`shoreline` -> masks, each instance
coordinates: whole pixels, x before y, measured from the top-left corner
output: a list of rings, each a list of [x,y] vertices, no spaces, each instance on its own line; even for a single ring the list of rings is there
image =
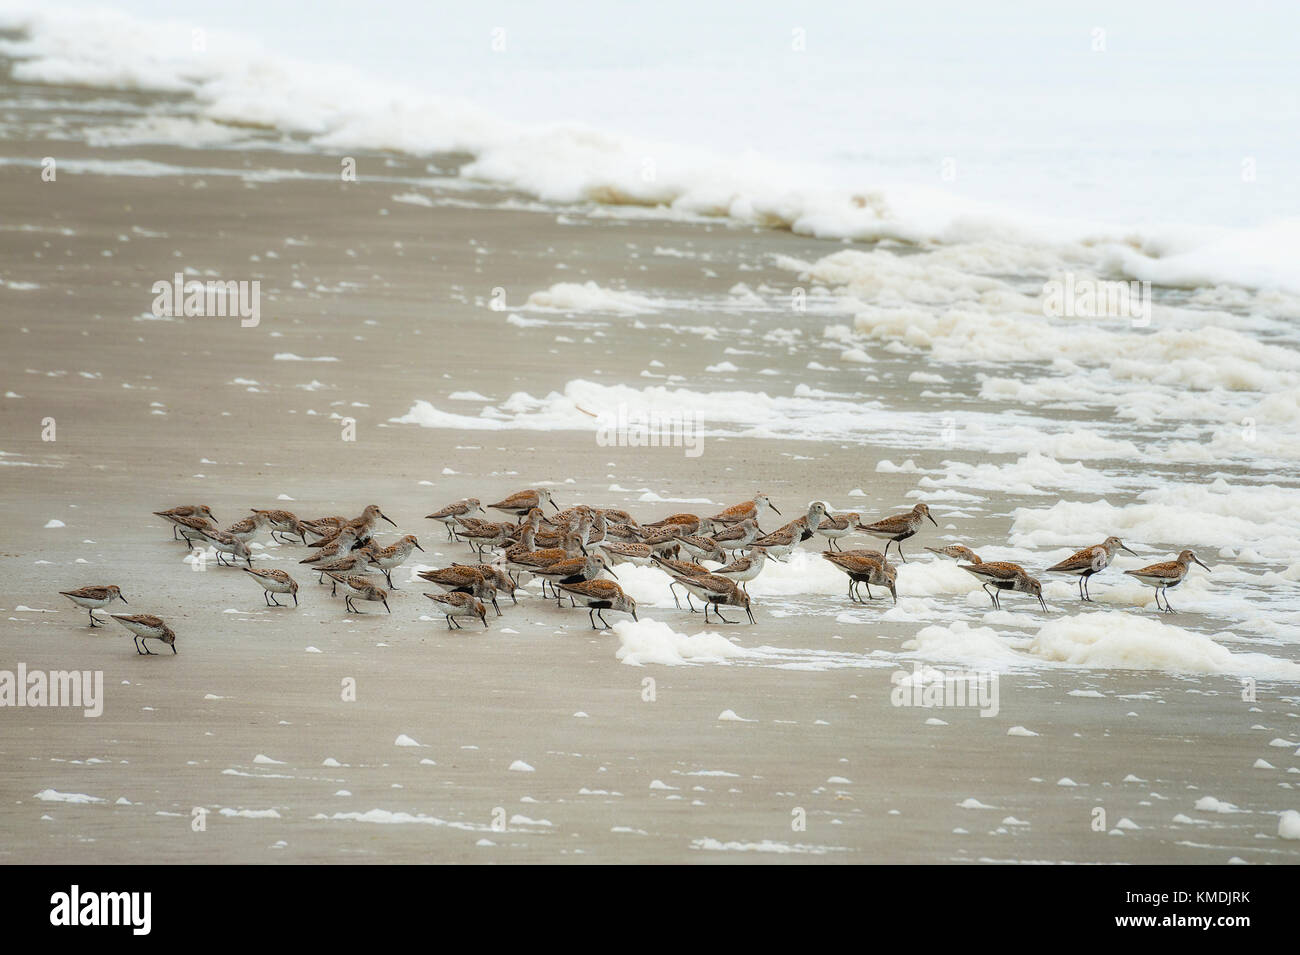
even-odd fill
[[[698,459],[677,448],[598,447],[591,431],[438,430],[390,423],[423,398],[455,412],[449,392],[477,392],[497,408],[519,392],[543,396],[575,380],[774,392],[811,378],[824,391],[844,372],[806,368],[829,318],[715,310],[715,336],[681,329],[701,318],[677,303],[648,315],[560,314],[552,326],[509,325],[512,309],[561,280],[721,302],[737,284],[788,290],[795,277],[776,257],[823,258],[833,244],[778,231],[644,218],[572,220],[570,212],[392,201],[392,182],[63,175],[51,189],[10,178],[0,188],[13,220],[39,231],[0,231],[0,254],[34,290],[2,289],[5,386],[3,494],[9,508],[2,668],[103,670],[107,709],[98,720],[67,710],[0,711],[0,752],[12,770],[0,784],[0,859],[22,862],[1078,862],[1297,862],[1300,850],[1277,836],[1277,813],[1296,806],[1293,751],[1269,744],[1300,733],[1295,684],[1261,682],[1258,703],[1243,702],[1238,676],[1059,666],[1003,670],[999,716],[891,706],[891,675],[917,658],[903,646],[927,626],[1002,627],[999,618],[946,592],[942,619],[893,619],[822,592],[756,598],[757,626],[711,627],[745,648],[781,647],[793,658],[676,667],[620,664],[618,635],[592,633],[585,615],[524,596],[484,633],[448,633],[402,574],[392,613],[350,615],[305,573],[298,611],[265,609],[259,588],[237,570],[192,571],[155,509],[206,502],[225,525],[253,507],[293,507],[301,516],[355,512],[373,500],[426,547],[423,565],[467,557],[422,515],[459,497],[505,493],[550,480],[560,503],[621,506],[650,521],[705,497],[718,507],[767,490],[789,518],[813,497],[876,516],[911,507],[919,478],[956,454],[950,448],[736,436],[706,437]],[[134,320],[150,309],[152,282],[179,269],[263,282],[263,318],[256,329],[230,319]],[[136,657],[115,624],[93,635],[57,590],[118,582],[132,603],[114,612],[157,612],[176,627],[178,656]],[[1013,509],[1043,500],[1009,493],[998,502],[940,501],[939,522],[906,546],[921,568],[925,544],[1008,538]],[[905,370],[927,361],[871,341],[870,390],[894,411],[934,408]],[[709,372],[734,336],[780,373]],[[301,548],[267,546],[254,565],[293,567]],[[646,615],[690,634],[701,626],[684,611],[656,608]],[[1245,648],[1296,659],[1296,647],[1238,638]],[[1215,629],[1191,602],[1177,622],[1199,633]],[[104,799],[85,805],[34,798],[47,789]],[[175,149],[131,147],[137,159],[176,162]],[[652,355],[681,382],[641,378]],[[1054,581],[1056,617],[1081,611]],[[919,471],[876,472],[878,460],[914,461]],[[411,173],[422,163],[377,156],[361,158]],[[1204,796],[1235,805],[1242,813],[1197,809]],[[978,461],[1015,461],[1016,452],[962,453]],[[207,809],[207,832],[191,831],[193,808]],[[1120,596],[1102,608],[1149,615]],[[1212,474],[1220,464],[1182,464],[1183,474]],[[341,440],[342,417],[356,418],[356,441]],[[1107,412],[1052,411],[1067,423]],[[342,680],[356,680],[356,703],[340,699]],[[693,259],[652,255],[656,247],[691,251]],[[57,440],[41,441],[44,418],[57,421]],[[1107,809],[1106,831],[1090,828],[1096,807]],[[512,308],[485,307],[500,286]],[[655,679],[656,702],[643,702],[645,677]],[[1120,589],[1113,570],[1097,592]]]

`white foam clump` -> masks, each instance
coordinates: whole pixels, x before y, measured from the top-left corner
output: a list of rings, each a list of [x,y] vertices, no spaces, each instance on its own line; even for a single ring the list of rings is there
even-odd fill
[[[44,526],[45,529],[62,528],[67,526],[63,521],[56,519],[50,519]]]
[[[1212,796],[1205,796],[1198,799],[1195,804],[1195,809],[1199,811],[1226,814],[1240,813],[1247,811],[1240,809],[1234,804],[1216,798]]]
[[[195,117],[170,131],[180,145],[192,145],[195,131],[271,128],[326,149],[398,150],[423,157],[435,152],[469,152],[475,159],[459,171],[462,176],[508,186],[547,200],[602,203],[628,210],[659,206],[663,216],[710,215],[826,238],[897,239],[917,244],[943,242],[981,246],[989,272],[1041,274],[1046,264],[1082,258],[1099,269],[1174,285],[1214,285],[1225,281],[1254,286],[1300,287],[1294,264],[1300,241],[1300,221],[1284,219],[1251,229],[1129,229],[1084,222],[1053,221],[905,182],[881,183],[876,175],[829,165],[784,162],[745,152],[731,154],[602,132],[585,126],[510,122],[454,97],[434,95],[339,64],[296,61],[245,37],[205,28],[206,54],[193,56],[193,23],[148,21],[105,10],[38,12],[5,13],[0,25],[26,29],[31,36],[3,43],[15,81],[130,90],[158,90],[192,95]],[[654,157],[654,176],[645,176],[645,157]],[[931,295],[903,296],[903,300],[935,301]],[[157,138],[168,130],[149,130]]]
[[[1286,810],[1280,814],[1278,824],[1278,836],[1283,839],[1290,840],[1300,840],[1300,812],[1293,810]]]
[[[548,289],[531,293],[525,307],[529,309],[562,312],[611,312],[629,314],[655,311],[661,303],[640,294],[603,288],[593,281],[582,283],[556,283]]]
[[[1204,634],[1159,620],[1116,611],[1107,611],[1076,615],[1048,622],[1040,628],[1029,649],[1030,653],[1045,660],[1089,667],[1160,670],[1164,671],[1244,675],[1267,679],[1300,680],[1300,664],[1259,653],[1232,653]]]
[[[957,621],[950,625],[937,624],[923,628],[911,639],[901,644],[904,650],[910,651],[923,658],[990,665],[1033,665],[1034,661],[1016,650],[1029,646],[1028,638],[1003,639],[996,630],[988,627],[972,627],[964,621]]]
[[[644,617],[641,621],[623,620],[612,627],[621,644],[614,655],[621,663],[637,666],[652,664],[673,666],[691,664],[726,663],[729,659],[754,655],[717,632],[707,631],[690,636],[675,630],[664,622]]]
[[[1120,483],[1098,470],[1087,466],[1080,462],[1062,463],[1052,456],[1036,451],[1032,451],[1012,463],[1000,464],[984,462],[978,464],[954,461],[945,462],[945,474],[941,477],[922,477],[917,484],[922,488],[958,487],[996,490],[1006,494],[1029,495],[1054,494],[1060,488],[1072,489],[1085,487],[1094,492],[1116,489]]]
[[[523,760],[514,760],[508,768],[509,771],[520,772],[526,772],[530,773],[535,771],[535,768]]]
[[[63,802],[77,804],[89,804],[106,802],[104,798],[94,796],[86,794],[62,792],[48,788],[35,794],[34,798],[42,801]]]
[[[418,747],[422,745],[410,736],[405,734],[401,734],[394,740],[394,745],[400,747]]]
[[[1220,478],[1208,484],[1165,485],[1139,494],[1139,503],[1119,506],[1106,500],[1062,501],[1045,508],[1015,510],[1009,541],[1016,547],[1077,546],[1077,542],[1095,536],[1102,527],[1127,541],[1166,542],[1171,553],[1132,563],[1132,567],[1170,558],[1184,546],[1209,548],[1236,547],[1246,540],[1261,554],[1290,558],[1300,535],[1300,491],[1275,485],[1231,484]],[[1196,566],[1178,591],[1186,592],[1195,575],[1205,572]],[[1197,554],[1213,568],[1208,554]],[[1122,552],[1117,559],[1129,560]]]

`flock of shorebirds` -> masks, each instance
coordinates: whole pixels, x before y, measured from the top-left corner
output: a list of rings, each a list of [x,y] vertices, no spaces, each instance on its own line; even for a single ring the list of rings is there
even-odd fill
[[[739,607],[754,621],[747,583],[759,576],[768,560],[783,561],[799,544],[817,535],[827,540],[821,556],[848,576],[850,600],[865,603],[858,588],[884,587],[897,603],[897,566],[888,559],[891,545],[905,564],[901,543],[913,537],[927,520],[938,527],[925,504],[865,525],[857,512],[831,513],[822,501],[812,501],[805,514],[768,533],[758,525],[768,510],[781,514],[765,493],[709,516],[680,513],[640,525],[626,510],[579,505],[561,511],[547,488],[525,489],[486,507],[512,517],[502,522],[490,521],[479,499],[463,499],[426,516],[444,525],[448,540],[469,544],[477,561],[417,573],[441,592],[425,594],[446,618],[448,629],[461,628],[461,619],[476,620],[488,628],[486,602],[500,615],[498,593],[515,597],[525,574],[542,579],[542,597],[586,607],[593,629],[608,625],[601,611],[611,610],[636,616],[636,601],[617,584],[616,564],[656,567],[668,574],[675,603],[679,586],[692,613],[692,596],[702,601],[706,624],[711,612],[720,622],[735,623],[721,615],[722,607]],[[258,509],[223,531],[207,505],[186,505],[154,513],[173,524],[173,539],[183,540],[201,561],[210,545],[220,565],[242,567],[262,588],[267,606],[284,606],[275,597],[287,594],[297,607],[299,583],[284,569],[253,569],[250,542],[263,531],[280,544],[301,544],[315,552],[299,561],[336,595],[341,591],[347,612],[358,613],[355,601],[381,602],[388,611],[388,591],[370,575],[381,572],[391,589],[392,575],[421,545],[411,533],[384,547],[373,537],[380,520],[396,525],[373,503],[355,518],[336,516],[305,520],[284,509]],[[953,560],[977,579],[997,609],[1003,590],[1030,594],[1047,610],[1040,582],[1017,563],[984,560],[964,545],[925,549]],[[1114,536],[1045,569],[1079,577],[1079,599],[1090,602],[1089,579],[1106,568],[1119,549],[1134,553]],[[1156,608],[1172,614],[1167,592],[1182,582],[1192,562],[1208,569],[1189,549],[1175,559],[1124,572],[1156,590]],[[176,635],[161,617],[150,614],[109,614],[133,634],[137,653],[152,654],[145,641],[158,640],[176,652]],[[93,611],[127,598],[112,584],[59,592],[89,612],[92,629],[100,624]],[[841,549],[839,541],[854,532],[886,541],[884,549]]]

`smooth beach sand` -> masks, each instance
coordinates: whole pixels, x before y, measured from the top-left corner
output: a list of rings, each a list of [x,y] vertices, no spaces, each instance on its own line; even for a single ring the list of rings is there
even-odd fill
[[[423,514],[467,494],[489,500],[549,480],[559,503],[623,506],[645,521],[708,504],[639,502],[642,492],[728,505],[765,489],[790,519],[813,497],[881,516],[909,506],[915,476],[875,472],[880,458],[936,466],[945,451],[749,438],[709,439],[696,459],[675,448],[599,447],[589,432],[439,430],[387,422],[450,390],[544,395],[577,378],[636,385],[650,355],[687,377],[699,374],[722,349],[657,326],[725,322],[668,308],[642,322],[601,314],[599,327],[513,326],[486,302],[501,287],[512,310],[558,280],[719,297],[738,282],[789,286],[792,273],[772,257],[818,258],[828,244],[780,232],[635,217],[577,219],[520,199],[400,184],[429,177],[425,163],[359,155],[360,182],[341,184],[331,156],[211,153],[160,148],[131,153],[190,168],[304,169],[320,178],[63,174],[43,184],[35,168],[8,167],[0,179],[5,275],[40,287],[2,290],[3,323],[4,429],[3,668],[103,670],[106,701],[99,719],[66,708],[0,711],[0,859],[9,862],[1120,862],[1296,862],[1298,844],[1277,839],[1277,810],[1295,808],[1293,751],[1269,743],[1300,736],[1297,700],[1262,686],[1257,704],[1243,702],[1237,677],[1181,677],[1156,671],[1049,669],[1002,673],[999,714],[891,706],[891,674],[912,662],[895,656],[924,624],[902,621],[837,622],[840,610],[867,618],[889,609],[818,594],[776,617],[756,598],[757,625],[717,628],[745,647],[801,648],[791,665],[629,666],[616,659],[620,638],[529,592],[483,629],[450,632],[404,569],[388,615],[375,603],[352,615],[295,564],[302,547],[266,547],[256,564],[290,569],[302,585],[300,609],[269,610],[248,575],[211,564],[195,573],[155,510],[191,502],[210,504],[223,526],[255,507],[286,506],[303,516],[356,513],[372,501],[423,544],[425,566],[469,557]],[[261,325],[220,318],[148,320],[152,283],[188,266],[214,276],[262,280]],[[94,633],[58,590],[116,582],[131,602],[99,612],[158,613],[178,632],[178,656],[138,657],[116,623]],[[1006,534],[1006,517],[976,516],[960,528],[974,540]],[[696,634],[700,617],[656,607],[641,614]],[[647,250],[691,244],[706,270]],[[918,559],[940,536],[929,524],[906,552]],[[68,158],[115,159],[114,152],[68,145]],[[412,190],[440,200],[430,208],[391,198]],[[781,373],[798,379],[806,359],[792,353]],[[825,321],[785,316],[816,338]],[[340,417],[356,419],[356,441],[342,441]],[[50,143],[13,144],[37,160]],[[56,419],[57,440],[41,441],[44,418]],[[1242,811],[1197,809],[1206,796]],[[192,831],[195,807],[207,810],[205,831]],[[963,609],[973,627],[987,608]]]

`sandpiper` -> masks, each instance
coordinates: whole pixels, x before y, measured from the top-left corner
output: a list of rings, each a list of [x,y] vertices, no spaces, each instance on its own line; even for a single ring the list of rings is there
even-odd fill
[[[751,624],[756,622],[752,613],[749,595],[728,578],[714,574],[705,574],[697,576],[675,576],[673,581],[705,602],[705,623],[708,623],[709,607],[713,608],[715,614],[722,623],[735,623],[721,615],[719,607],[728,605],[743,607]]]
[[[753,542],[760,533],[756,519],[748,518],[741,521],[733,523],[712,535],[714,541],[732,552],[733,556]]]
[[[722,544],[707,535],[706,522],[711,525],[709,518],[701,522],[700,533],[691,535],[679,534],[674,536],[683,549],[693,556],[697,560],[708,560],[720,563],[727,563],[726,547]]]
[[[880,552],[840,552],[824,551],[821,556],[846,574],[849,579],[849,595],[852,601],[863,603],[857,589],[861,585],[866,585],[868,599],[875,599],[870,589],[871,584],[887,587],[893,598],[893,603],[897,603],[896,581],[897,570]]]
[[[454,540],[454,532],[453,527],[455,518],[471,516],[476,513],[484,513],[481,503],[478,498],[466,498],[444,507],[425,517],[443,523],[447,531],[447,540]]]
[[[746,583],[757,577],[765,565],[767,557],[767,550],[762,547],[753,547],[748,555],[739,558],[713,571],[716,575],[726,577],[739,584],[747,592]]]
[[[557,561],[535,570],[535,574],[550,582],[553,590],[558,584],[598,579],[602,573],[608,573],[617,580],[617,574],[610,568],[608,560],[602,552],[596,551],[583,556],[578,556]],[[561,595],[558,590],[554,591],[558,603]]]
[[[414,549],[423,552],[415,535],[407,534],[389,547],[377,548],[372,544],[369,550],[369,563],[374,564],[384,573],[389,587],[396,590],[391,577],[391,571],[397,568],[407,560]]]
[[[999,596],[999,592],[1005,590],[1024,592],[1036,597],[1044,611],[1048,609],[1042,596],[1041,582],[1029,575],[1020,565],[1009,562],[994,561],[959,565],[964,570],[983,581],[981,586],[990,597],[995,608],[1001,609]]]
[[[471,566],[482,574],[488,584],[494,587],[490,599],[499,616],[500,612],[496,602],[495,593],[499,591],[507,593],[511,598],[513,604],[517,605],[517,599],[515,593],[517,586],[503,565],[495,563],[481,563]],[[468,566],[466,565],[452,564],[455,566]]]
[[[982,563],[982,559],[971,549],[963,545],[956,544],[937,548],[928,547],[924,549],[937,555],[950,558],[954,560],[974,564]]]
[[[1064,573],[1076,575],[1079,579],[1079,595],[1081,600],[1092,602],[1088,586],[1090,577],[1106,568],[1114,557],[1116,550],[1121,549],[1136,556],[1135,552],[1125,546],[1117,536],[1110,536],[1100,544],[1082,549],[1047,569],[1049,573]]]
[[[392,613],[387,603],[387,591],[373,584],[368,578],[357,576],[349,576],[331,572],[328,574],[344,592],[346,609],[350,612],[359,613],[353,604],[353,600],[358,599],[382,602],[389,613]]]
[[[364,544],[369,540],[377,523],[381,519],[396,527],[395,523],[383,513],[378,505],[370,504],[363,511],[361,515],[348,522],[345,526],[355,530],[358,541]]]
[[[680,554],[681,545],[677,538],[679,534],[684,533],[684,525],[669,525],[665,528],[652,530],[644,535],[641,542],[647,545],[657,554]]]
[[[769,508],[780,516],[781,512],[771,503],[769,496],[765,493],[758,493],[753,499],[729,507],[712,517],[713,522],[720,524],[732,524],[751,519],[757,522],[765,508]]]
[[[639,525],[627,522],[615,523],[610,523],[607,517],[606,522],[606,539],[626,543],[640,543],[641,535]]]
[[[178,518],[198,518],[207,523],[215,526],[216,522],[215,518],[207,505],[183,505],[162,511],[153,512],[155,516],[159,516],[176,525]],[[175,526],[173,530],[175,540],[177,537],[177,531]]]
[[[536,574],[542,569],[558,561],[567,559],[585,551],[579,538],[574,534],[569,534],[564,539],[563,547],[541,548],[507,557],[505,566],[519,573]],[[546,596],[547,582],[543,580],[543,595]]]
[[[828,513],[816,528],[816,532],[827,539],[829,550],[839,550],[837,540],[846,536],[853,531],[854,527],[860,520],[860,515],[856,512],[846,512],[838,514]]]
[[[289,594],[293,596],[294,606],[298,607],[298,600],[297,596],[298,584],[289,574],[282,570],[274,569],[255,569],[247,568],[243,571],[252,576],[260,583],[264,590],[264,597],[268,606],[283,607],[274,598],[273,594]]]
[[[539,508],[548,503],[558,512],[559,508],[552,498],[550,490],[546,488],[538,488],[519,491],[498,502],[487,507],[523,518],[533,508]]]
[[[234,523],[225,529],[226,533],[231,535],[246,543],[250,542],[260,528],[269,524],[269,519],[265,512],[255,511],[251,516]]]
[[[616,582],[600,579],[560,584],[561,590],[582,601],[589,610],[589,618],[593,629],[601,629],[596,626],[595,620],[598,616],[602,625],[608,629],[608,624],[603,617],[602,610],[609,609],[630,614],[637,621],[636,600],[624,593]]]
[[[607,524],[622,524],[634,527],[640,526],[635,520],[626,510],[615,508],[600,508],[599,511],[605,517]]]
[[[472,518],[459,518],[455,519],[458,525],[456,536],[474,547],[481,560],[485,548],[498,547],[507,540],[514,526],[508,523],[501,523],[482,521]]]
[[[897,547],[900,558],[906,563],[906,559],[901,550],[901,542],[915,535],[924,520],[929,519],[937,528],[937,522],[930,516],[928,505],[919,502],[911,511],[886,518],[868,525],[857,524],[856,529],[877,538],[886,540],[885,554],[887,555],[889,543],[894,543]]]
[[[332,537],[349,521],[346,517],[336,515],[301,521],[302,526],[310,533],[321,539]]]
[[[584,548],[590,538],[592,527],[592,515],[585,509],[577,513],[573,521],[563,525],[558,525],[556,530],[545,531],[539,530],[535,535],[536,544],[540,548],[562,546],[563,539],[571,533],[577,537]]]
[[[697,515],[684,512],[679,512],[654,522],[643,524],[643,536],[649,536],[652,532],[673,531],[674,533],[690,535],[700,531],[701,518]]]
[[[800,542],[812,536],[811,528],[819,525],[825,514],[825,505],[819,501],[815,501],[810,504],[807,514],[790,522],[777,530],[756,539],[748,545],[747,549],[761,546],[767,549],[769,556],[781,560],[788,556]]]
[[[370,551],[364,548],[343,556],[315,564],[311,569],[318,573],[318,582],[323,584],[325,577],[331,575],[350,575],[365,576],[370,560]],[[332,585],[331,596],[335,595],[337,591],[337,585]]]
[[[115,584],[106,586],[90,586],[68,591],[59,592],[63,596],[68,597],[74,604],[88,610],[91,628],[95,628],[100,625],[93,612],[94,609],[100,609],[119,599],[124,603],[129,603]]]
[[[264,515],[270,527],[270,534],[273,540],[277,540],[281,543],[289,543],[286,539],[289,535],[296,535],[301,539],[301,543],[305,545],[308,529],[300,519],[292,512],[281,509],[254,509],[255,514],[260,513]]]
[[[668,574],[672,579],[669,585],[676,606],[680,609],[680,603],[677,596],[675,579],[679,576],[702,576],[711,573],[705,566],[691,562],[667,558],[655,553],[650,557],[653,563]],[[697,612],[692,604],[688,591],[687,596],[688,606],[692,612]]]
[[[193,548],[195,539],[202,541],[205,537],[205,533],[209,530],[217,530],[216,525],[201,516],[194,517],[178,516],[170,519],[174,526],[174,536],[178,531],[181,540],[189,547]]]
[[[135,635],[133,639],[138,654],[154,655],[147,647],[144,641],[148,639],[157,639],[170,646],[176,655],[175,645],[176,635],[166,623],[159,617],[147,614],[133,615],[110,614],[116,620]]]
[[[357,532],[354,528],[345,527],[330,538],[323,538],[307,546],[314,550],[314,554],[298,562],[305,564],[318,564],[347,555],[358,547]]]
[[[608,556],[613,564],[630,563],[636,566],[651,566],[651,557],[654,552],[650,546],[642,543],[632,543],[609,541],[604,541],[599,546]]]
[[[244,541],[233,535],[217,529],[212,528],[202,530],[202,535],[210,544],[216,552],[218,563],[224,566],[234,566],[227,561],[223,559],[223,555],[229,555],[244,561],[251,568],[251,551]]]
[[[418,576],[449,593],[454,592],[469,594],[477,599],[490,601],[499,617],[502,613],[497,603],[495,581],[491,579],[479,567],[455,564],[450,567],[419,572]]]
[[[469,593],[458,591],[453,591],[448,593],[438,594],[425,593],[425,596],[435,602],[446,618],[449,629],[464,629],[454,618],[461,617],[480,619],[485,629],[489,629],[486,618],[486,609],[482,603]]]
[[[1201,561],[1191,549],[1184,549],[1175,560],[1163,562],[1138,569],[1125,571],[1126,574],[1133,576],[1143,583],[1155,588],[1157,608],[1168,613],[1175,613],[1168,600],[1167,590],[1178,586],[1186,576],[1191,563],[1195,562],[1210,572],[1210,568]],[[1162,591],[1164,595],[1164,605],[1159,604]]]

